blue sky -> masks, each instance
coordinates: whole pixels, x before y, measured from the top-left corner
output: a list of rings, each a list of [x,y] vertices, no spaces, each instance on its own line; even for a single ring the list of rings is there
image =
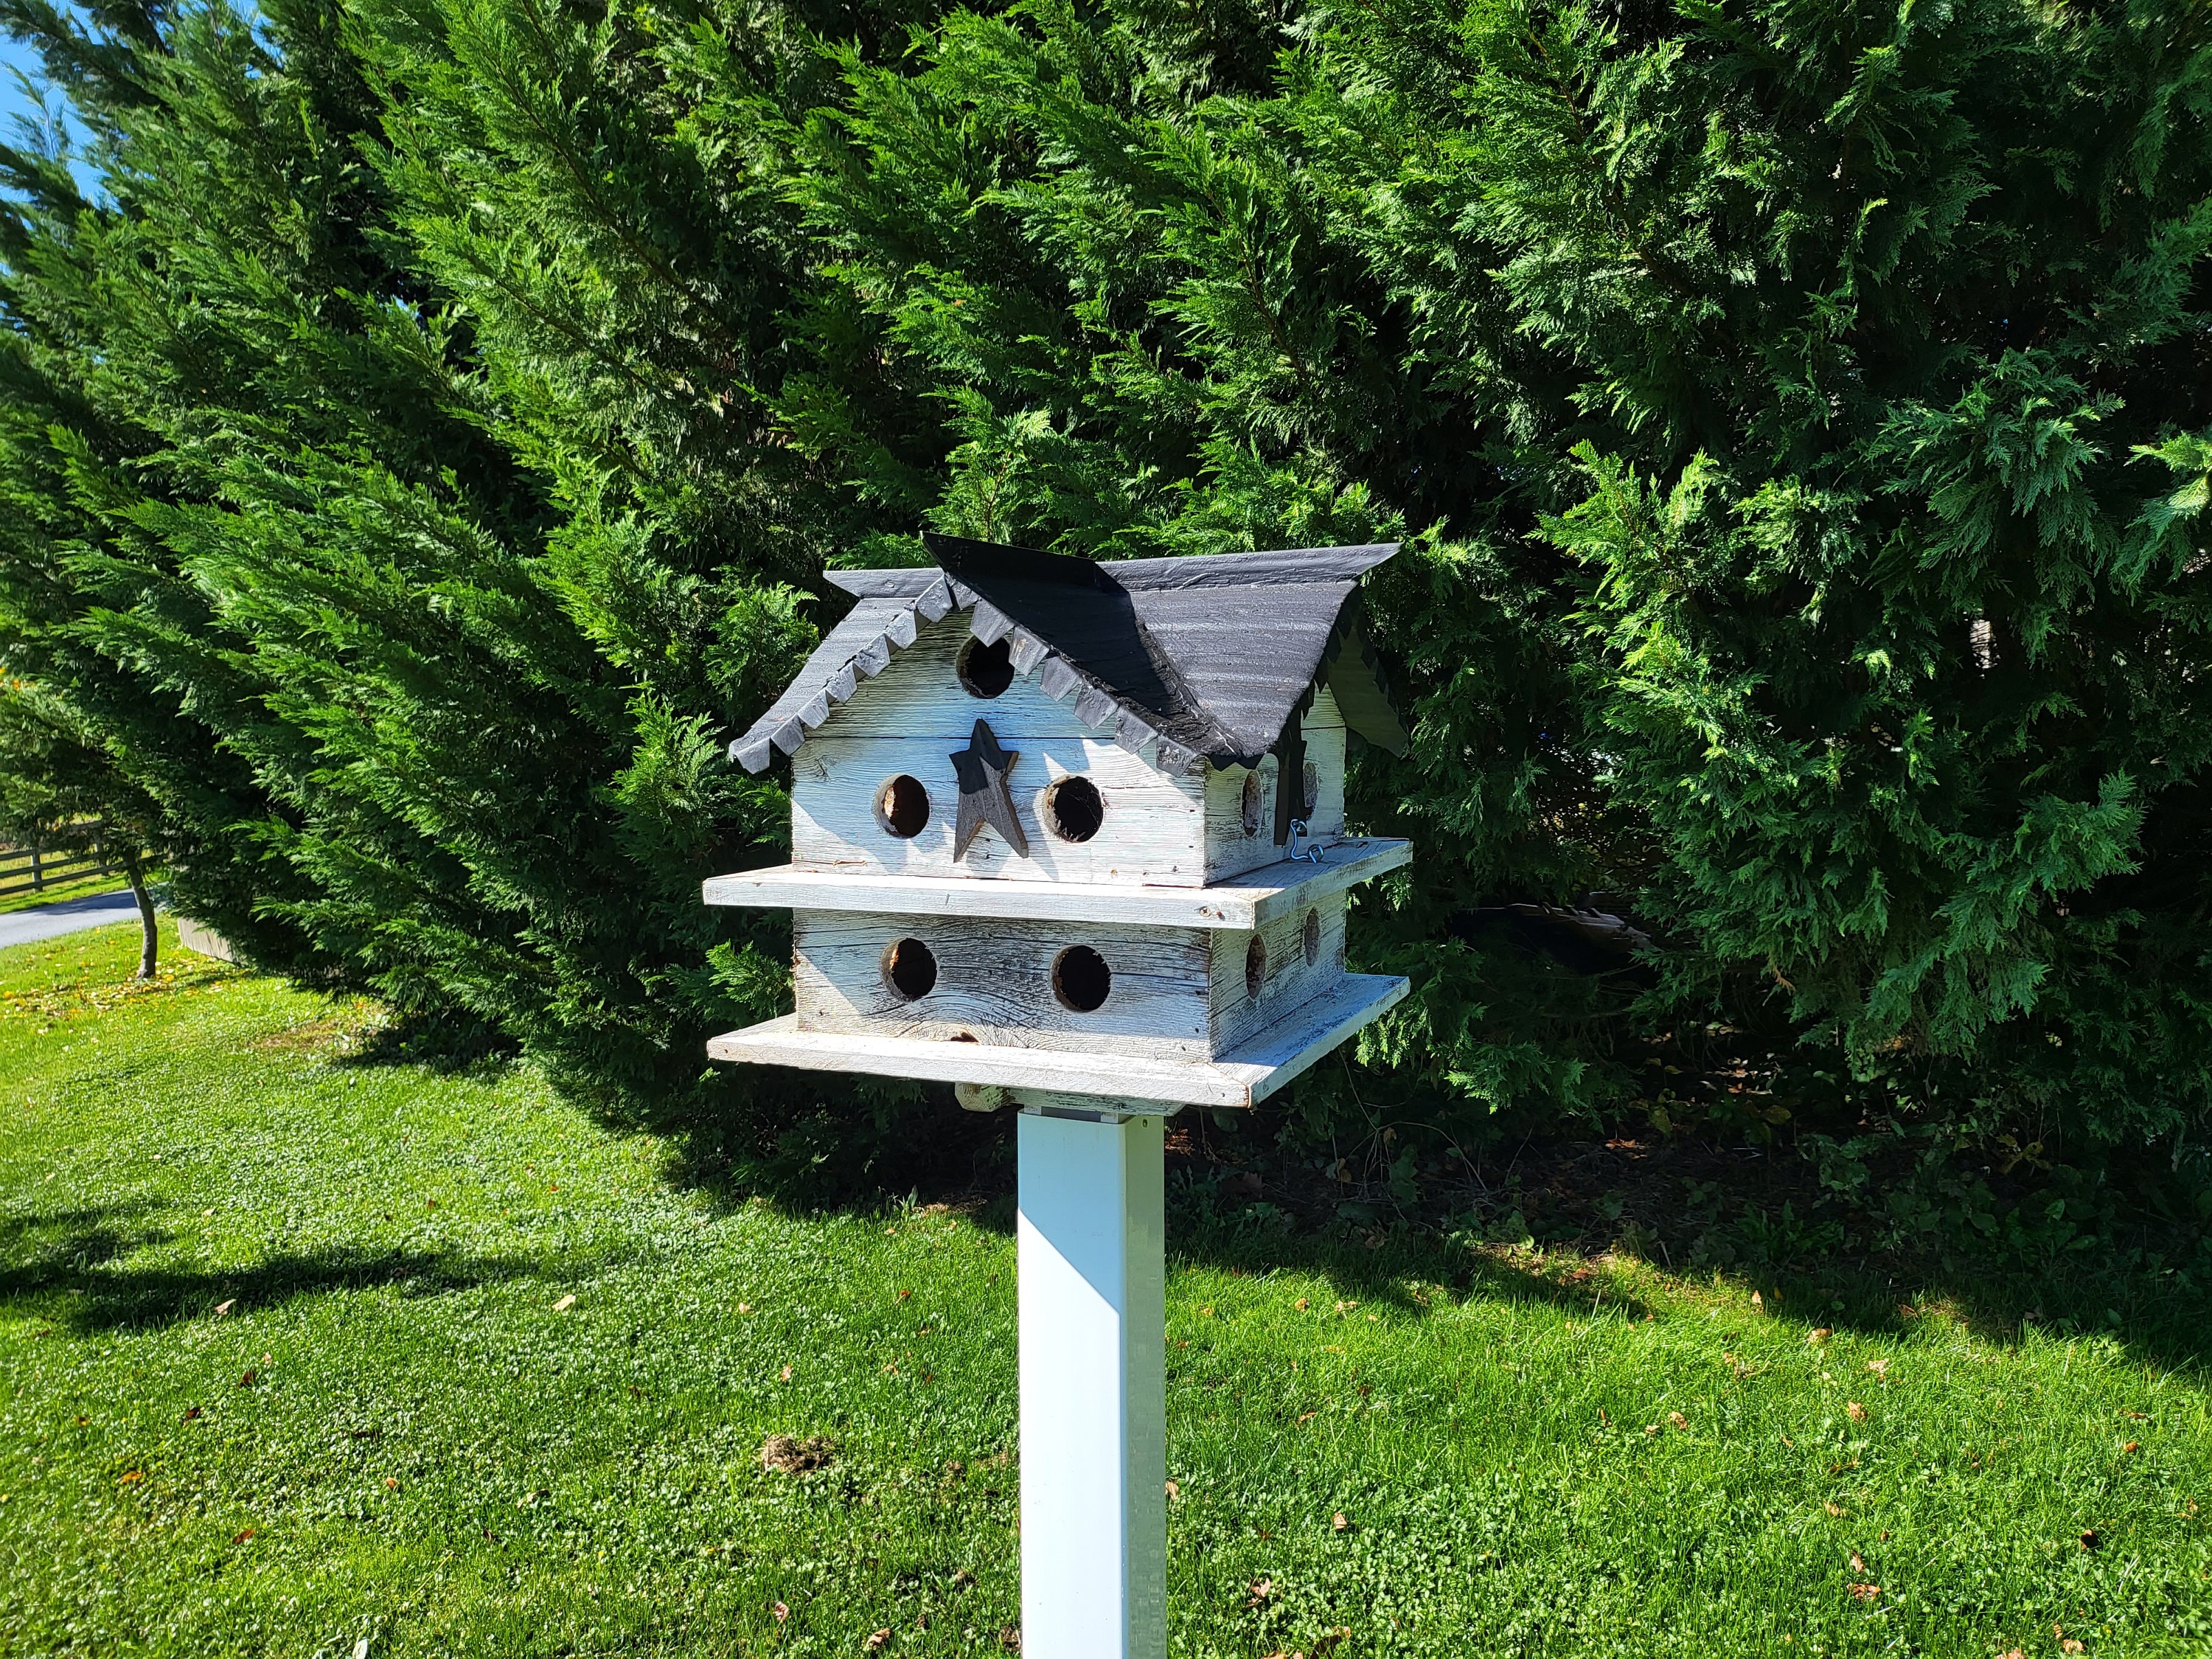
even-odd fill
[[[0,135],[11,143],[19,141],[18,118],[38,116],[38,101],[18,83],[17,71],[36,77],[38,64],[35,54],[15,41],[0,35]],[[81,166],[76,169],[81,188],[90,190],[94,180]]]

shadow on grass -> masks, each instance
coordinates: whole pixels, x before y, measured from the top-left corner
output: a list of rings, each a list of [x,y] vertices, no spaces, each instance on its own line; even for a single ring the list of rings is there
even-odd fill
[[[435,1296],[537,1275],[537,1264],[513,1258],[472,1256],[453,1251],[340,1247],[309,1253],[279,1253],[240,1266],[206,1270],[163,1266],[133,1267],[121,1264],[131,1253],[167,1243],[172,1235],[155,1226],[131,1224],[149,1207],[141,1203],[8,1218],[0,1223],[0,1309],[79,1333],[165,1325],[213,1315],[219,1304],[241,1313],[304,1297],[397,1285],[409,1297]]]

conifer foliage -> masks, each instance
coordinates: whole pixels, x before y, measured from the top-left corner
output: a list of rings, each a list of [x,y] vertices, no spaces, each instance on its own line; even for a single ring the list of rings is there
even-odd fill
[[[1938,1091],[1960,1127],[2019,1124],[2138,1146],[2202,1122],[2212,1084],[2207,824],[2212,47],[2201,8],[2159,1],[1871,9],[1829,0],[1300,4],[775,0],[300,0],[68,14],[0,0],[84,114],[98,191],[33,144],[6,151],[0,631],[9,671],[54,702],[156,806],[180,902],[284,971],[498,1029],[617,1114],[723,1121],[743,1150],[806,1156],[855,1104],[769,1079],[704,1076],[700,1041],[784,996],[775,925],[705,912],[698,878],[776,856],[784,797],[720,756],[833,613],[823,564],[915,560],[923,527],[1113,556],[1406,537],[1370,600],[1419,737],[1407,757],[1364,757],[1353,794],[1369,827],[1419,839],[1421,874],[1362,905],[1358,947],[1420,988],[1362,1051],[1365,1080],[1433,1115],[1600,1109],[1622,1096],[1632,1033],[1724,1015]],[[1656,984],[1580,977],[1449,925],[1466,907],[1595,891],[1654,935]]]

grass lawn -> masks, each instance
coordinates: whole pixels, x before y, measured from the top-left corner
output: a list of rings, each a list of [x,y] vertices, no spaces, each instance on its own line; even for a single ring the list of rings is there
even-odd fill
[[[599,1130],[520,1066],[449,1074],[356,1055],[369,1014],[177,953],[156,985],[125,991],[137,930],[126,926],[0,954],[0,1655],[901,1655],[1004,1652],[1018,1619],[1012,1249],[1004,1206],[795,1215],[672,1185],[670,1147]],[[1170,1202],[1170,1650],[1178,1656],[1761,1655],[2200,1655],[2212,1634],[2212,1431],[2203,1365],[2212,1317],[2158,1277],[2040,1284],[2053,1323],[2021,1326],[2002,1284],[1894,1285],[1864,1269],[1782,1285],[1668,1275],[1638,1262],[1412,1237],[1382,1243],[1290,1234],[1267,1210],[1218,1211],[1188,1188]],[[763,1470],[758,1451],[770,1433],[830,1438],[829,1466],[794,1475]],[[2104,1328],[2053,1334],[2060,1303]]]

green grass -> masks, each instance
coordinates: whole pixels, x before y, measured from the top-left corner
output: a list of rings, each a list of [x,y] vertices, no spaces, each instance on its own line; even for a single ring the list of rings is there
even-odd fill
[[[453,1074],[364,1060],[357,1037],[373,1015],[174,953],[161,982],[126,990],[136,929],[123,927],[0,955],[0,1653],[100,1655],[440,1655],[997,1653],[1018,1615],[1012,1251],[999,1209],[793,1215],[672,1185],[672,1147],[599,1130],[520,1066]],[[1452,1244],[1288,1237],[1263,1209],[1221,1215],[1184,1193],[1170,1279],[1171,1650],[1178,1656],[2057,1654],[2057,1626],[2093,1655],[2203,1655],[2212,1637],[2212,1431],[2200,1358],[2212,1320],[2151,1279],[2075,1285],[2110,1328],[2069,1337],[2009,1323],[2003,1285],[1893,1286],[1861,1272],[1782,1288],[1671,1277],[1639,1263]],[[763,1471],[757,1449],[769,1432],[830,1436],[836,1461],[798,1477]]]

